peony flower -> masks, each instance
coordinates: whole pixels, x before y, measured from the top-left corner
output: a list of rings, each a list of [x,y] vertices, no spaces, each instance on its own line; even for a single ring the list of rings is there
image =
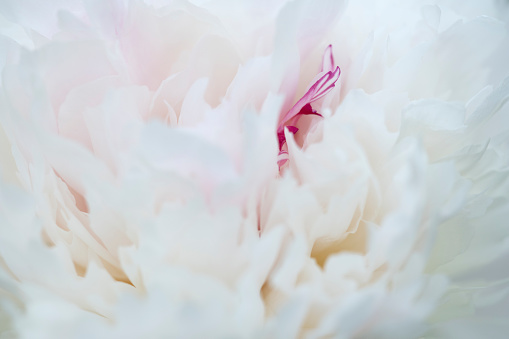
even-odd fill
[[[504,338],[507,332],[508,276],[504,266],[508,258],[509,121],[508,8],[503,1],[310,1],[108,1],[4,0],[0,7],[0,338]]]

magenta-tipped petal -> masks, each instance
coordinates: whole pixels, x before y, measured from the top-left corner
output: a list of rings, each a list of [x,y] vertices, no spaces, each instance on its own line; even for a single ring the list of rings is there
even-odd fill
[[[333,72],[329,72],[316,83],[320,82],[319,87],[318,85],[309,103],[313,102],[319,99],[325,95],[332,90],[335,86],[335,84],[339,78],[341,72],[339,67],[335,67],[337,68]],[[322,81],[320,80],[325,79]]]
[[[278,164],[280,169],[288,161],[289,157],[287,152],[282,150],[286,142],[286,139],[284,131],[285,127],[294,135],[300,130],[297,126],[300,118],[304,115],[315,115],[321,117],[323,116],[312,108],[311,103],[320,99],[330,92],[334,87],[340,76],[341,72],[340,68],[334,65],[334,59],[331,44],[326,49],[322,61],[322,72],[327,72],[313,83],[307,91],[287,113],[281,115],[280,120],[278,124],[277,131],[280,152],[278,158]]]
[[[287,151],[280,151],[278,157],[277,164],[278,162],[279,170],[289,159],[289,155]]]
[[[286,127],[290,132],[294,134],[298,132],[297,131],[299,130],[297,127],[293,126],[286,126]]]
[[[335,70],[334,69],[334,64],[335,66],[334,59],[332,49],[332,45],[329,44],[325,51],[323,56],[322,63],[321,72],[326,72]]]

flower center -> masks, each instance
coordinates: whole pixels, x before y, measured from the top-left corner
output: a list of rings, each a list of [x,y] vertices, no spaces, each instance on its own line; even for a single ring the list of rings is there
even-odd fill
[[[339,78],[341,71],[339,67],[335,66],[331,44],[325,50],[322,63],[321,71],[314,79],[318,78],[309,88],[306,92],[288,112],[281,114],[277,129],[277,133],[279,145],[278,165],[280,170],[286,164],[289,159],[288,148],[286,142],[285,129],[295,135],[302,129],[298,127],[300,119],[304,116],[315,116],[322,117],[322,115],[313,109],[310,104],[322,98],[334,88],[336,83]]]

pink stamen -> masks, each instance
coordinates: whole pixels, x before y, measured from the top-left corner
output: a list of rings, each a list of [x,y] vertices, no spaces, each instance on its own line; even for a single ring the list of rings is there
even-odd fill
[[[278,164],[280,169],[289,159],[289,155],[287,151],[283,149],[286,143],[286,139],[284,129],[287,128],[289,132],[295,135],[299,130],[296,126],[300,118],[304,115],[315,115],[321,117],[323,116],[311,108],[311,103],[320,99],[330,92],[334,87],[339,78],[341,71],[339,67],[335,66],[331,44],[326,49],[322,60],[321,73],[327,72],[311,85],[307,91],[288,112],[280,117],[277,129],[279,148]]]

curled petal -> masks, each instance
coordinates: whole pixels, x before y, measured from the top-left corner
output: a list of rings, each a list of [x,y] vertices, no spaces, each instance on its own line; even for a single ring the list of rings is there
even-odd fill
[[[295,117],[301,110],[305,106],[321,98],[332,90],[335,86],[335,84],[339,78],[341,72],[339,67],[335,68],[334,72],[329,71],[317,80],[309,89],[304,95],[281,119],[278,127],[278,131],[282,129],[286,122]]]
[[[299,129],[297,127],[293,126],[287,126],[287,128],[291,133],[295,134]]]
[[[278,164],[280,169],[288,159],[288,153],[282,149],[286,143],[286,139],[284,131],[285,126],[292,134],[296,134],[300,130],[297,126],[300,118],[304,115],[316,115],[322,118],[322,115],[318,113],[311,107],[311,103],[321,98],[331,91],[334,87],[339,78],[341,72],[340,68],[334,65],[334,59],[331,44],[326,49],[323,56],[321,70],[321,75],[309,88],[302,98],[300,98],[294,106],[285,114],[281,115],[277,129],[277,133],[280,153],[278,159]]]
[[[316,87],[313,95],[309,102],[310,103],[315,101],[319,99],[331,91],[335,86],[335,84],[339,78],[341,72],[339,67],[335,67],[337,68],[332,72],[330,71],[325,74],[320,80],[315,83]]]
[[[332,50],[332,45],[329,45],[326,49],[324,53],[322,63],[321,72],[325,72],[334,71],[334,66],[335,64],[333,55]]]
[[[279,169],[284,166],[284,165],[289,159],[289,155],[287,151],[282,150],[282,151],[279,152],[278,159],[277,161]]]

